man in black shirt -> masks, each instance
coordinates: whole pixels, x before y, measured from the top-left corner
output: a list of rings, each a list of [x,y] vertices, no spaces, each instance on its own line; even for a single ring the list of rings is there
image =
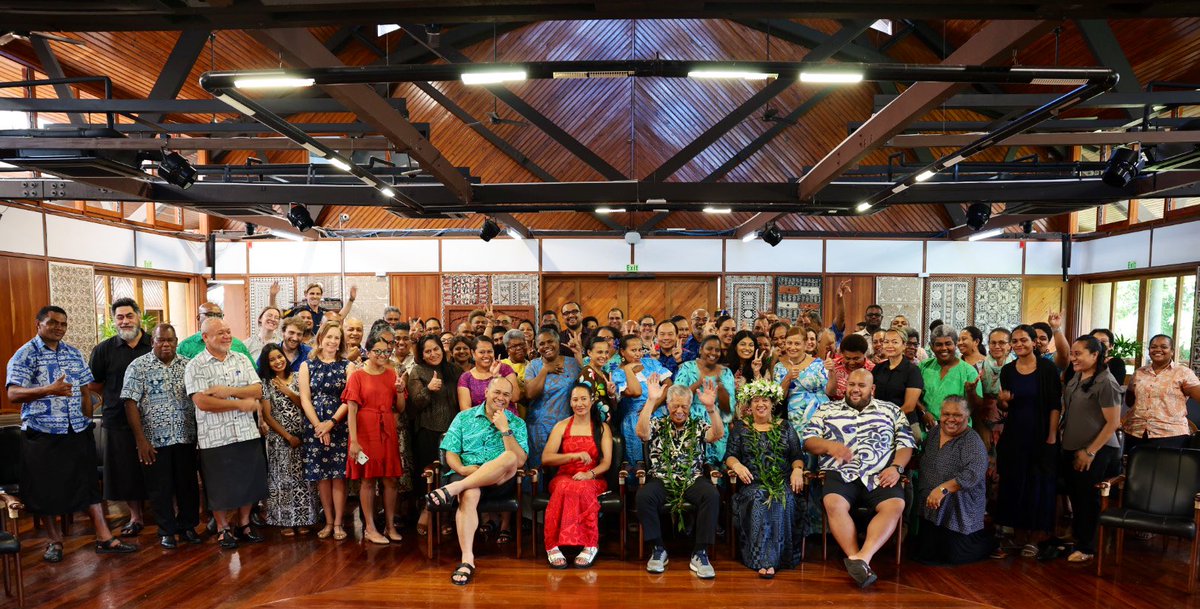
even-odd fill
[[[121,298],[112,303],[111,310],[117,334],[98,344],[92,351],[90,366],[94,380],[87,388],[102,395],[102,426],[105,434],[103,480],[104,498],[109,501],[123,501],[127,503],[131,519],[121,531],[121,537],[136,537],[144,527],[142,503],[147,498],[142,470],[138,460],[137,443],[127,419],[124,402],[120,397],[127,368],[133,360],[151,351],[152,340],[140,327],[141,311],[137,303],[131,298]]]

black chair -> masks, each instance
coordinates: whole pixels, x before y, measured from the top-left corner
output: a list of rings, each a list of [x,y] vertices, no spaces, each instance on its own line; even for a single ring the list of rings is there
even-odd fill
[[[1119,564],[1123,548],[1124,531],[1128,530],[1153,533],[1190,539],[1191,545],[1188,574],[1188,592],[1194,591],[1200,562],[1200,537],[1197,533],[1200,528],[1200,450],[1141,447],[1130,456],[1127,473],[1098,483],[1101,502],[1097,543],[1096,568],[1097,577],[1102,574],[1104,550],[1104,533],[1106,528],[1116,528],[1116,554],[1113,562]],[[1108,506],[1112,487],[1118,488],[1117,504],[1114,508]]]
[[[24,507],[17,497],[19,493],[21,429],[16,426],[0,427],[0,505],[0,554],[3,558],[4,587],[6,595],[12,596],[14,586],[19,607],[24,607],[23,577],[20,556],[21,547],[18,535],[18,523],[20,511]]]
[[[729,497],[727,515],[727,525],[726,530],[729,531],[729,542],[731,557],[736,560],[738,555],[737,538],[738,533],[735,520],[736,516],[734,513],[732,497],[736,493],[738,481],[736,474],[731,470],[727,470],[729,485],[728,495]],[[805,471],[804,476],[806,485],[811,485],[818,477],[809,471]],[[803,561],[806,555],[807,536],[803,536],[801,542],[801,551],[800,560]]]
[[[907,531],[907,523],[911,506],[913,502],[912,497],[913,493],[908,475],[902,475],[899,480],[905,491],[905,509],[892,535],[895,546],[895,559],[897,567],[901,564],[903,540]],[[850,514],[856,525],[856,531],[864,534],[871,520],[875,515],[875,511],[869,506],[861,503],[850,507]],[[821,508],[823,519],[822,541],[823,547],[823,559],[828,561],[829,539],[829,518],[822,502]],[[826,475],[826,471],[821,471],[816,477],[817,481],[823,485]]]
[[[624,442],[621,436],[613,433],[612,442],[613,463],[605,474],[608,490],[599,496],[600,512],[606,514],[618,514],[620,530],[620,558],[625,561],[627,550],[627,538],[626,485],[628,463],[617,459],[618,454],[624,456]],[[538,538],[538,514],[546,510],[550,499],[549,482],[556,474],[557,468],[544,466],[531,469],[527,474],[531,479],[533,491],[530,501],[533,517],[533,526],[531,538],[531,553],[534,557],[538,556],[537,548]],[[544,479],[547,488],[542,490],[539,483]]]
[[[524,469],[518,469],[516,475],[516,492],[514,497],[481,501],[478,507],[478,513],[515,513],[514,524],[516,539],[516,557],[520,560],[522,551],[522,528],[520,520],[522,506]],[[452,514],[457,510],[458,501],[456,496],[453,501],[445,504],[427,506],[434,520],[427,534],[427,553],[431,559],[434,555],[435,547],[434,538],[438,538],[436,549],[440,551],[440,543],[443,514]],[[445,451],[440,451],[440,459],[423,470],[422,477],[426,478],[427,493],[443,485],[443,472],[450,471],[445,455]],[[439,446],[442,438],[438,436]]]
[[[650,462],[649,453],[649,441],[643,441],[643,461],[639,462],[635,475],[639,483],[639,489],[646,484],[648,476],[647,466]],[[712,484],[720,488],[719,481],[723,475],[720,470],[710,465],[705,465],[705,473]],[[638,558],[640,562],[644,557],[644,529],[639,518],[638,523]],[[683,512],[689,514],[695,511],[695,507],[691,502],[683,501]],[[672,514],[669,504],[664,503],[660,510],[660,514]],[[637,517],[636,501],[631,503],[634,517]]]

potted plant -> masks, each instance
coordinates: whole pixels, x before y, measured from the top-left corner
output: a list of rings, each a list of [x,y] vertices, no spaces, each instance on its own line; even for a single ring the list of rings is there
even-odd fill
[[[1117,358],[1126,363],[1127,368],[1131,366],[1136,367],[1143,353],[1143,346],[1141,342],[1118,335],[1115,339],[1110,351],[1110,357]]]

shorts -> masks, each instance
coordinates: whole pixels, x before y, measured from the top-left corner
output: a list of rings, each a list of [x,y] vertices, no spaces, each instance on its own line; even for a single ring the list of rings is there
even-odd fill
[[[823,487],[823,495],[835,494],[845,498],[852,508],[864,500],[874,510],[884,501],[895,498],[905,500],[905,492],[902,484],[898,483],[891,487],[878,487],[868,491],[864,483],[859,479],[852,482],[846,482],[838,472],[829,470],[826,475]]]

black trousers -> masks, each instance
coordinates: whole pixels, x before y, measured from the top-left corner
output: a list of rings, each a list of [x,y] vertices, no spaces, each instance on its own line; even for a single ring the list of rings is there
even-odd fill
[[[1063,463],[1064,477],[1073,510],[1072,531],[1076,544],[1076,549],[1085,553],[1094,554],[1100,504],[1100,497],[1095,485],[1118,472],[1120,465],[1120,451],[1119,447],[1105,446],[1098,451],[1089,469],[1082,472],[1076,471],[1073,466],[1076,451],[1063,451]]]
[[[696,508],[695,533],[694,545],[697,550],[704,549],[714,543],[719,513],[720,495],[717,487],[705,478],[698,478],[684,491],[684,498]],[[647,540],[658,542],[662,541],[661,512],[662,508],[668,501],[667,492],[662,481],[651,476],[644,485],[638,490],[636,499],[638,518],[644,530],[644,535]]]
[[[156,519],[159,535],[175,535],[196,527],[199,522],[198,456],[196,444],[175,444],[157,449],[154,463],[142,466],[147,492]]]

